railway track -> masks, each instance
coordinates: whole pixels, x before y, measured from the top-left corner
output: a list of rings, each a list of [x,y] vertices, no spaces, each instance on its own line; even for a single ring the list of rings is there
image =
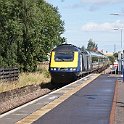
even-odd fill
[[[0,115],[4,114],[10,111],[12,111],[17,108],[31,102],[32,101],[39,98],[40,97],[41,97],[58,89],[62,87],[64,85],[53,85],[50,83],[46,84],[41,85],[43,86],[36,86],[38,87],[34,86],[35,87],[36,87],[34,91],[26,93],[28,92],[24,91],[28,89],[28,85],[26,88],[27,89],[17,89],[18,91],[15,90],[10,92],[15,92],[13,93],[11,93],[11,94],[7,92],[4,94],[2,94],[1,98],[3,98],[0,103]],[[29,88],[33,89],[33,85],[31,88],[29,85]],[[22,93],[24,95],[21,95],[21,91]],[[18,95],[16,94],[15,93],[19,93]],[[13,96],[10,95],[12,94]],[[37,87],[37,91],[36,89]]]

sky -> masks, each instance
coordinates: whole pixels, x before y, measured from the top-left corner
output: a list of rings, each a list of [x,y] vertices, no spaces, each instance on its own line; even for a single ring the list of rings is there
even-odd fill
[[[86,49],[89,39],[92,39],[98,46],[98,50],[102,50],[105,52],[117,52],[123,49],[124,49],[124,0],[46,0],[47,2],[51,4],[55,7],[58,7],[58,10],[61,16],[61,20],[63,20],[65,24],[64,25],[65,31],[63,35],[67,40],[67,43],[70,43],[79,47],[80,47],[84,46]],[[111,15],[115,13],[119,15]]]

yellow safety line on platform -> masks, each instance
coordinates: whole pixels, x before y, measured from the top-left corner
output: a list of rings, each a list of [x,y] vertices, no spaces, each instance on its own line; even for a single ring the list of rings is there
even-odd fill
[[[28,116],[17,122],[16,124],[30,124],[37,120],[45,114],[47,113],[54,108],[67,99],[72,95],[88,84],[98,77],[100,74],[94,74],[92,79],[89,79],[82,83],[82,84],[71,90],[70,90],[61,96],[57,99],[56,99],[43,107],[40,109],[34,112]]]

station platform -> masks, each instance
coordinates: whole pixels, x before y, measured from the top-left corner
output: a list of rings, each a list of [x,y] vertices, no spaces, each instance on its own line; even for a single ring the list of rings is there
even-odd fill
[[[119,77],[109,76],[106,74],[98,75],[100,74],[92,74],[90,75],[70,84],[60,89],[42,97],[14,111],[0,117],[0,124],[30,124],[32,123],[35,124],[77,124],[75,123],[82,124],[109,124],[110,120],[110,117],[112,106],[114,95],[115,86],[118,78]]]

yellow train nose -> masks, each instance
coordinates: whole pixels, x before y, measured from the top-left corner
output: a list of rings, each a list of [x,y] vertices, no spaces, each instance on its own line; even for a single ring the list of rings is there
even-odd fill
[[[51,54],[51,58],[50,67],[52,68],[56,68],[54,67],[59,68],[68,68],[66,67],[70,68],[74,68],[78,66],[78,52],[74,52],[74,57],[73,61],[55,61],[55,52],[52,52]]]

